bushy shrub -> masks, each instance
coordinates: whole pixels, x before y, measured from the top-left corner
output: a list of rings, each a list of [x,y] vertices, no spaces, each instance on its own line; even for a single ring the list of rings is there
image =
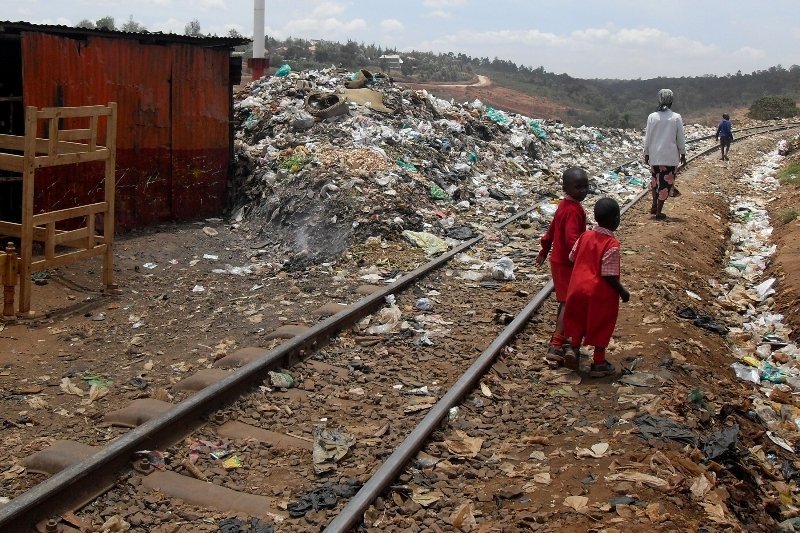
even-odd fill
[[[800,112],[794,99],[786,96],[768,96],[760,98],[753,103],[750,108],[749,113],[750,118],[761,120],[767,120],[779,118],[787,118],[797,116]]]

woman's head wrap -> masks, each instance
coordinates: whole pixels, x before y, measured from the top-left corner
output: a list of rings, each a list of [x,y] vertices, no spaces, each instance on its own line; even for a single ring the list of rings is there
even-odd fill
[[[673,92],[668,89],[661,89],[658,94],[658,98],[659,110],[662,111],[667,110],[665,109],[670,108],[673,102]]]

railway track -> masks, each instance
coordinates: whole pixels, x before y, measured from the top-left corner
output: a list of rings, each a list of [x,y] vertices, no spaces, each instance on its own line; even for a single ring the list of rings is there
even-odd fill
[[[240,514],[282,520],[280,530],[307,530],[310,524],[344,532],[357,523],[370,505],[379,498],[458,403],[474,389],[511,340],[521,333],[533,314],[543,305],[553,285],[541,276],[532,276],[511,286],[501,283],[467,283],[452,276],[454,257],[484,242],[478,236],[340,311],[333,305],[319,313],[332,315],[305,331],[288,328],[275,334],[286,339],[274,349],[245,349],[219,360],[210,368],[176,386],[178,403],[155,399],[137,400],[124,412],[108,414],[106,422],[131,426],[130,430],[99,450],[72,443],[60,443],[26,460],[29,469],[44,472],[50,477],[0,508],[0,529],[11,531],[47,530],[68,531],[96,519],[123,512],[120,501],[138,508],[137,497],[143,497],[142,514],[147,510],[156,518],[137,517],[136,528],[176,522],[190,523],[198,517],[189,511],[172,512],[171,498],[202,508],[215,509],[220,516]],[[326,479],[347,503],[331,521],[327,512],[314,515],[309,523],[289,517],[302,511],[294,504],[283,510],[282,503],[309,505],[301,496],[311,494]],[[338,460],[309,461],[312,442],[302,436],[310,431],[333,447],[344,447],[354,436],[358,446]],[[414,319],[398,325],[393,336],[352,333],[376,325],[376,313],[384,308],[384,321],[396,308]],[[506,249],[517,263],[531,262],[536,251],[519,231]],[[268,371],[290,368],[299,386],[291,388],[275,386],[268,380]],[[430,313],[414,309],[422,296],[435,303]],[[164,471],[158,454],[139,454],[143,450],[163,450],[169,453]],[[718,150],[712,145],[693,156],[688,162]],[[526,215],[523,211],[497,226],[506,227]],[[625,207],[626,211],[647,193],[643,191]],[[374,472],[365,484],[348,482],[352,479],[363,479]],[[407,360],[426,364],[410,370]],[[386,296],[394,296],[396,305],[387,307]],[[322,469],[336,472],[320,479]],[[348,428],[344,435],[336,434],[335,428]],[[616,168],[637,164],[631,160]]]

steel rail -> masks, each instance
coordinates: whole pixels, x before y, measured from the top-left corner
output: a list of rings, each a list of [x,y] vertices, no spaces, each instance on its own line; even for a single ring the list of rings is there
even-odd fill
[[[552,278],[501,333],[481,354],[439,401],[430,409],[428,413],[362,487],[325,529],[323,533],[345,533],[358,522],[371,503],[387,489],[391,483],[422,447],[433,432],[438,428],[450,409],[456,406],[466,394],[473,390],[483,375],[493,363],[498,353],[525,325],[530,318],[545,301],[554,288]],[[646,188],[621,209],[621,216],[649,192]],[[687,163],[719,149],[715,146],[694,155]],[[780,126],[770,132],[788,129],[788,126]],[[761,132],[742,137],[742,139],[765,133]]]
[[[479,235],[417,268],[380,291],[364,298],[299,335],[264,353],[260,358],[238,369],[220,381],[200,391],[163,414],[125,433],[91,456],[61,471],[12,500],[0,509],[0,531],[29,531],[39,521],[75,508],[86,502],[87,496],[96,494],[115,482],[121,470],[129,463],[135,451],[144,448],[156,449],[173,444],[204,423],[204,416],[240,395],[239,391],[262,379],[267,370],[289,366],[304,356],[307,350],[321,345],[347,327],[380,308],[387,296],[402,289],[446,263],[453,257],[484,239]],[[387,477],[387,473],[400,471],[449,410],[475,383],[507,342],[517,334],[554,288],[551,279],[545,286],[490,345],[412,432],[376,473],[325,530],[336,531],[345,523],[352,525],[376,496],[383,491],[394,476]],[[520,218],[535,208],[529,208],[494,226],[499,229]],[[623,208],[623,213],[646,194],[646,189]],[[717,150],[716,146],[692,158]],[[370,499],[362,492],[369,489]],[[773,130],[788,129],[788,125]]]
[[[0,507],[0,531],[29,531],[39,521],[82,506],[115,482],[119,472],[129,464],[135,452],[142,449],[157,449],[174,444],[203,424],[205,415],[237,397],[240,391],[263,379],[268,370],[290,366],[305,356],[307,350],[319,347],[347,327],[380,308],[385,302],[385,297],[399,291],[443,265],[455,256],[483,240],[483,235],[478,235],[424,264],[377,292],[363,298],[301,334],[264,353],[260,358],[234,371],[230,375],[177,404],[172,409],[125,433],[89,457],[59,472]],[[500,229],[532,211],[534,207],[516,213],[493,227]]]
[[[382,306],[387,296],[404,288],[447,262],[453,257],[481,241],[484,236],[477,236],[428,262],[378,292],[364,298],[299,335],[264,353],[260,358],[238,369],[223,379],[189,397],[165,413],[125,433],[88,458],[65,469],[25,492],[0,509],[0,531],[23,530],[41,520],[74,508],[76,504],[83,503],[87,495],[97,491],[99,487],[112,484],[119,472],[130,459],[135,451],[145,448],[156,449],[173,444],[204,423],[202,417],[238,395],[242,389],[263,378],[267,370],[289,366],[305,355],[305,351],[320,345],[341,331]]]

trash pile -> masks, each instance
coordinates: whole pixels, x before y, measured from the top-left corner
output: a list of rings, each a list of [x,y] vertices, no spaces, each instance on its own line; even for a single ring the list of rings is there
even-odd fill
[[[764,206],[768,196],[780,186],[775,176],[783,158],[777,149],[766,155],[750,174],[742,177],[754,192],[751,197],[736,197],[731,204],[732,215],[731,236],[733,247],[726,273],[730,276],[729,289],[718,298],[723,307],[742,313],[742,326],[730,330],[730,338],[735,342],[734,351],[739,360],[731,365],[737,377],[760,386],[763,397],[753,398],[753,413],[769,430],[768,435],[774,443],[793,453],[796,445],[800,445],[800,410],[794,405],[793,394],[800,390],[800,348],[789,340],[791,331],[783,322],[783,315],[773,312],[774,278],[763,280],[763,274],[777,247],[769,242],[772,231],[768,213]]]
[[[520,210],[539,205],[532,219],[549,219],[561,194],[560,173],[571,165],[583,166],[593,177],[593,193],[611,195],[624,203],[645,187],[647,171],[643,165],[620,166],[641,157],[641,133],[633,130],[568,127],[558,122],[538,120],[497,110],[477,100],[461,104],[439,99],[424,91],[409,90],[362,69],[354,74],[333,69],[294,72],[283,67],[277,76],[256,80],[239,93],[234,106],[236,170],[230,194],[234,226],[262,243],[260,254],[281,262],[286,269],[332,260],[351,244],[376,235],[388,240],[441,238],[463,240]]]

